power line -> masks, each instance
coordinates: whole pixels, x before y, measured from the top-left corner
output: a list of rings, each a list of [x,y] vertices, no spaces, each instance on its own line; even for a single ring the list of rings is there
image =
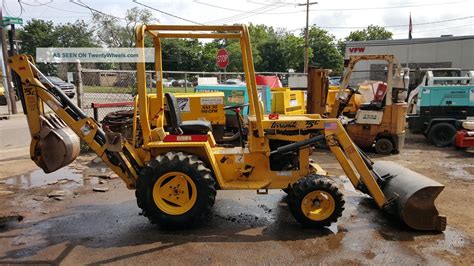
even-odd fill
[[[84,14],[90,14],[86,12],[74,11],[63,9],[49,5],[49,4],[44,5],[47,6],[49,8],[57,10],[71,13]]]
[[[231,8],[223,7],[220,6],[207,3],[197,0],[192,0],[195,2],[199,4],[208,6],[220,9],[236,12],[244,13],[261,14],[263,13],[252,10],[240,10]],[[265,12],[265,14],[286,14],[286,12],[284,13],[269,13]],[[306,11],[302,11],[300,12],[305,12]],[[268,6],[270,5],[265,5]],[[299,12],[301,11],[297,11]]]
[[[437,21],[418,23],[414,23],[411,25],[415,26],[419,26],[436,24],[449,22],[463,20],[474,18],[474,16],[467,16],[469,17],[465,17],[450,19]],[[342,26],[318,26],[319,28],[332,29],[364,29],[368,27],[369,26],[352,26],[348,27]],[[388,28],[392,28],[407,27],[410,25],[408,24],[402,24],[398,25],[386,25],[381,27]]]
[[[429,22],[417,23],[411,24],[414,26],[419,26],[436,24],[449,22],[463,20],[474,18],[474,16],[470,16],[466,17],[456,18],[451,19],[436,21]],[[348,27],[328,26],[322,26],[313,24],[312,26],[317,26],[318,28],[327,29],[365,29],[369,26],[358,26]],[[403,25],[388,25],[382,26],[380,27],[389,28],[408,27],[409,25],[410,24],[407,24]],[[306,27],[301,27],[293,29],[289,30],[284,31],[286,32],[292,32],[304,29]],[[422,31],[417,31],[420,32]]]
[[[394,9],[413,8],[420,7],[433,6],[448,5],[459,4],[467,1],[457,1],[455,2],[434,3],[424,4],[417,4],[396,6],[374,7],[345,8],[339,9],[320,9],[308,10],[314,12],[333,12],[338,11],[336,12],[347,11],[360,11],[373,10]],[[262,14],[263,13],[255,12],[252,10],[242,10],[220,6],[200,1],[201,0],[194,0],[196,3],[216,8],[235,12],[248,13]],[[269,15],[279,15],[301,13],[306,12],[306,10],[299,10],[297,11],[275,12],[266,12],[263,14]],[[280,6],[291,5],[296,7],[296,4],[284,3],[280,4]],[[270,5],[254,1],[249,2],[262,5]]]
[[[20,6],[20,15],[18,15],[18,17],[22,17],[20,16],[22,15],[24,10],[21,0],[18,0],[18,2]]]
[[[405,8],[424,7],[429,6],[450,5],[462,3],[467,2],[465,1],[459,1],[455,2],[451,2],[437,3],[421,4],[405,5],[395,6],[375,7],[366,7],[352,8],[348,8],[336,9],[338,8],[332,9],[321,9],[313,10],[317,12],[319,11],[324,12],[345,11],[355,11],[376,10],[397,9]]]
[[[148,8],[156,11],[169,16],[185,21],[190,22],[194,24],[201,25],[203,25],[204,24],[194,21],[181,17],[177,16],[172,14],[155,8],[139,2],[136,0],[131,0],[136,4],[144,6]]]
[[[245,14],[247,13],[251,14],[248,12],[240,12],[240,14],[233,15],[228,17],[218,19],[206,22],[207,23],[212,24],[222,22],[229,20],[229,21],[233,19],[239,19],[237,18],[243,17],[249,14]],[[252,10],[252,14],[256,14],[259,13],[260,15],[261,11],[263,11],[269,8],[270,4],[266,6],[257,8],[257,9]]]
[[[71,18],[71,16],[24,16],[21,18],[28,19],[56,19]],[[90,18],[90,16],[76,16],[73,18]]]
[[[99,10],[93,8],[84,3],[80,0],[75,0],[77,1],[71,0],[70,1],[70,2],[79,6],[86,8],[90,10],[92,14],[95,12],[103,15],[109,17],[115,18],[118,19],[125,20],[127,19],[123,18],[107,14]]]
[[[241,14],[239,14],[225,18],[220,19],[208,22],[208,23],[213,24],[222,23],[226,23],[234,21],[237,21],[246,18],[260,14],[266,14],[267,10],[268,11],[283,7],[281,6],[283,5],[271,6],[273,5],[270,5],[266,6],[251,10],[253,12],[241,12]]]
[[[39,1],[35,1],[39,3],[37,4],[32,4],[28,3],[23,0],[19,0],[18,2],[22,2],[24,4],[28,6],[36,7],[43,6],[47,5],[53,2],[53,0],[49,0],[49,1],[45,3],[40,3]]]
[[[440,31],[451,29],[461,28],[470,26],[474,26],[474,24],[464,24],[466,25],[461,25],[450,27],[441,28],[433,29],[418,31],[413,31],[413,33],[421,33],[425,32]],[[395,35],[393,36],[402,35],[406,35],[406,33],[397,33],[392,35]]]

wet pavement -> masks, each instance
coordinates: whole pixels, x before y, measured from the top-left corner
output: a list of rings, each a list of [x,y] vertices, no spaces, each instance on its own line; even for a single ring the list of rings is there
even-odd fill
[[[345,209],[339,221],[330,227],[319,230],[304,228],[295,221],[286,205],[286,194],[278,190],[271,190],[268,195],[258,195],[253,191],[218,191],[211,221],[206,224],[185,230],[165,230],[150,224],[146,218],[141,216],[135,200],[134,191],[127,190],[119,178],[110,179],[111,175],[104,165],[94,160],[94,156],[81,156],[73,164],[54,173],[47,175],[38,170],[0,179],[0,190],[10,190],[15,193],[1,196],[0,225],[0,263],[59,264],[136,264],[140,263],[169,264],[344,264],[401,264],[474,265],[474,244],[472,236],[472,198],[467,197],[472,185],[474,166],[461,152],[417,145],[413,148],[406,148],[402,155],[389,157],[447,185],[437,202],[441,213],[448,215],[448,228],[442,233],[414,231],[400,224],[398,220],[381,212],[370,198],[354,189],[348,180],[342,176],[337,179],[339,186],[345,190]],[[336,161],[325,151],[317,151],[312,155],[329,172],[339,177],[342,173]],[[58,198],[46,196],[56,190],[65,191],[65,195]],[[99,185],[109,188],[108,192],[94,192],[93,188]],[[427,157],[432,156],[430,165],[425,164]],[[432,149],[428,154],[425,149]]]
[[[318,230],[303,228],[294,220],[286,205],[286,193],[275,190],[266,195],[257,195],[251,191],[219,191],[212,219],[208,224],[191,229],[171,231],[161,229],[149,223],[145,217],[139,215],[133,192],[125,189],[117,179],[110,182],[118,185],[113,192],[89,195],[56,203],[63,205],[64,210],[41,217],[10,217],[0,228],[0,263],[55,263],[78,264],[133,263],[149,262],[164,264],[198,264],[202,263],[243,264],[333,263],[404,264],[425,264],[435,261],[440,265],[453,263],[453,257],[467,263],[469,259],[461,255],[465,248],[472,247],[473,242],[451,226],[442,234],[414,232],[378,211],[371,199],[351,189],[346,192],[346,208],[340,221],[328,228]],[[450,259],[441,259],[440,252],[445,257]]]

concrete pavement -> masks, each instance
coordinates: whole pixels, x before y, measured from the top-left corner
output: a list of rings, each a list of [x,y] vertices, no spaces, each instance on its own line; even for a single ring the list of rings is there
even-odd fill
[[[7,120],[0,120],[0,150],[19,148],[26,147],[29,145],[31,139],[29,130],[26,118],[26,115],[16,115],[11,117]]]

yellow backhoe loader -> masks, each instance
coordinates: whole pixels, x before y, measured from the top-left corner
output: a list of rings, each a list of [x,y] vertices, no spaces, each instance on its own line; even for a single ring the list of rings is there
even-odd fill
[[[313,227],[328,226],[340,217],[344,208],[343,194],[320,166],[310,161],[310,146],[318,142],[326,141],[347,175],[354,187],[370,195],[379,207],[398,217],[412,229],[444,231],[447,219],[438,213],[433,202],[444,186],[428,178],[393,163],[383,162],[372,163],[352,142],[338,119],[323,119],[317,114],[266,116],[258,96],[248,28],[240,25],[220,26],[141,25],[136,28],[136,43],[138,48],[144,47],[145,36],[152,37],[155,47],[155,66],[157,82],[155,114],[149,115],[150,103],[146,89],[145,63],[137,62],[138,99],[136,103],[134,117],[134,140],[128,141],[119,134],[101,128],[95,120],[87,116],[58,88],[51,84],[47,87],[38,80],[41,75],[30,56],[23,54],[9,57],[9,65],[20,78],[20,94],[32,136],[31,149],[31,159],[47,173],[57,170],[74,160],[79,150],[79,137],[127,184],[128,189],[135,189],[138,205],[151,222],[166,226],[179,227],[188,226],[198,222],[210,212],[215,200],[216,190],[255,190],[259,193],[267,193],[269,189],[285,189],[289,192],[288,205],[296,220],[305,225]],[[161,40],[165,38],[203,38],[234,39],[239,40],[249,98],[250,115],[245,125],[249,133],[242,147],[224,147],[217,145],[211,133],[210,123],[206,121],[182,121],[175,95],[163,92]],[[48,105],[55,114],[49,115],[45,113],[44,104]],[[165,130],[163,126],[164,114],[171,126]],[[165,99],[168,107],[164,111]]]

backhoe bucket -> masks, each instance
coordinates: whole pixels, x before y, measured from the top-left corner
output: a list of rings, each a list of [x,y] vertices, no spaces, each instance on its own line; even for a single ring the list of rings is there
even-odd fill
[[[425,176],[408,169],[394,162],[380,161],[373,165],[375,171],[382,177],[388,177],[382,189],[388,201],[388,203],[385,209],[390,213],[400,217],[403,222],[410,227],[416,230],[445,231],[446,227],[446,216],[440,216],[434,202],[436,198],[444,188],[443,185]]]
[[[80,149],[80,139],[60,118],[55,115],[51,115],[47,118],[41,116],[41,128],[38,141],[32,141],[34,152],[33,161],[46,173],[50,173],[67,165],[73,161],[79,155]]]

